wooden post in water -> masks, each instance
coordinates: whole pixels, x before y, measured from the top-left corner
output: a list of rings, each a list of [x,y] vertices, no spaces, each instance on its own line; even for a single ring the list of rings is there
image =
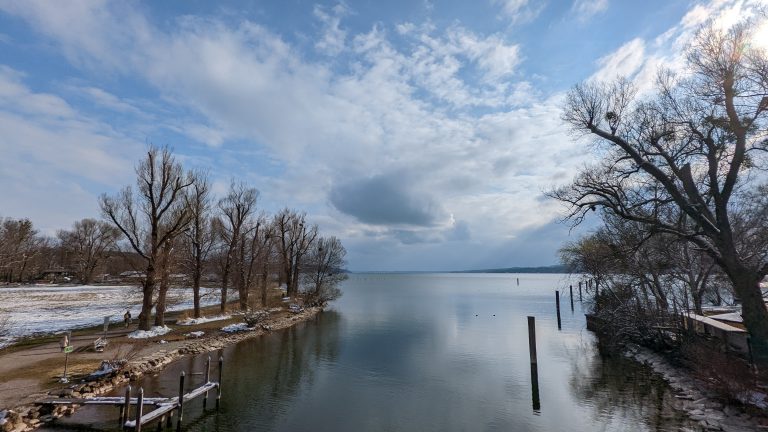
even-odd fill
[[[141,432],[141,424],[143,412],[143,407],[144,391],[142,386],[139,391],[137,402],[137,408],[136,410],[137,414],[135,422],[135,429],[134,427],[135,432]]]
[[[131,387],[132,386],[128,385],[125,390],[124,404],[121,408],[120,413],[120,418],[121,428],[125,431],[125,424],[129,418],[130,406],[130,399]]]
[[[205,384],[209,383],[210,381],[210,366],[211,360],[210,356],[208,356],[206,364],[205,377]],[[204,395],[203,402],[203,409],[205,410],[207,402],[208,394],[207,390]]]
[[[561,330],[561,324],[560,303],[560,294],[558,290],[556,290],[556,304],[557,318],[558,330]]]
[[[219,368],[218,372],[219,376],[219,380],[217,388],[216,408],[218,409],[220,405],[221,391],[222,381],[223,359],[222,355],[221,357],[220,355],[219,362]]]
[[[178,409],[178,413],[176,426],[176,430],[180,432],[183,418],[184,387],[185,377],[185,373],[183,370],[180,374],[179,383],[179,390]]]
[[[518,287],[520,283],[519,278],[519,276],[516,281],[517,283],[517,285]]]
[[[530,364],[537,364],[536,340],[535,325],[535,317],[531,316],[527,316],[528,328],[529,350]]]
[[[532,392],[532,409],[537,412],[540,410],[540,402],[538,382],[537,360],[535,326],[535,317],[531,316],[527,316],[528,324],[529,350],[531,374]]]
[[[572,285],[569,285],[570,293],[570,304],[572,312],[574,312],[574,306],[573,293],[573,289]]]

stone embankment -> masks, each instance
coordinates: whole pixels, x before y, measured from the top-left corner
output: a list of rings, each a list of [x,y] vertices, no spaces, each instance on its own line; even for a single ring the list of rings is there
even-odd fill
[[[323,309],[320,308],[307,308],[301,312],[287,316],[267,320],[257,328],[236,333],[215,335],[186,341],[180,346],[171,350],[159,350],[145,356],[130,361],[122,368],[96,381],[79,384],[50,392],[48,397],[87,398],[103,395],[128,382],[137,380],[145,374],[157,373],[170,363],[186,355],[193,355],[218,350],[247,339],[259,336],[271,331],[284,329],[313,317]],[[10,410],[0,411],[0,432],[19,432],[30,431],[59,417],[72,415],[79,405],[39,405],[31,404],[16,407]]]
[[[764,419],[755,417],[746,412],[743,408],[724,404],[719,401],[718,395],[711,391],[706,390],[706,385],[683,370],[670,364],[664,357],[649,350],[632,344],[625,353],[626,356],[647,365],[664,378],[676,392],[674,408],[687,414],[692,420],[697,421],[703,430],[734,432],[743,432],[763,430],[768,430],[763,423]]]

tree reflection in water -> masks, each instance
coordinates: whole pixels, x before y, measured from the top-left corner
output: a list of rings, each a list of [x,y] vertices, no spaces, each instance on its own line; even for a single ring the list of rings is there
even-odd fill
[[[676,430],[680,427],[694,425],[684,414],[673,409],[675,395],[665,382],[648,367],[626,358],[619,354],[601,354],[592,341],[583,341],[575,355],[569,384],[572,393],[593,409],[584,411],[584,415],[591,415],[595,423],[605,425],[607,430],[613,430],[609,425],[616,418],[633,418],[637,420],[637,430],[661,431]]]

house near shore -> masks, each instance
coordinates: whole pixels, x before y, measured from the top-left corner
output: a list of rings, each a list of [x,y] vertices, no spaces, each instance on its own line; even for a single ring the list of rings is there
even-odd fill
[[[36,280],[45,281],[51,283],[60,283],[69,282],[75,277],[75,273],[73,270],[62,268],[50,268],[42,271]]]
[[[122,282],[142,282],[146,277],[146,273],[142,271],[124,271],[118,275],[118,280]]]

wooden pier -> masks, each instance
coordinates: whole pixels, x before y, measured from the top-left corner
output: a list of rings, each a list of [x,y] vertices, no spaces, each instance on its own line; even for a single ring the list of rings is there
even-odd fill
[[[167,418],[167,427],[171,427],[173,414],[177,415],[176,428],[177,432],[181,429],[184,405],[203,395],[203,408],[206,408],[209,392],[216,390],[216,409],[219,407],[221,395],[221,385],[223,358],[219,357],[219,376],[218,382],[210,382],[210,356],[206,362],[205,381],[201,386],[185,393],[184,389],[185,377],[185,372],[181,372],[179,382],[179,395],[174,397],[166,397],[144,398],[144,390],[140,388],[136,397],[131,396],[131,385],[127,386],[124,397],[62,398],[52,398],[36,401],[37,405],[102,405],[118,407],[120,411],[120,423],[124,431],[133,431],[140,432],[143,427],[154,421],[158,421],[158,431],[162,428]],[[150,412],[144,413],[144,406],[150,406],[155,407]],[[129,420],[132,406],[136,415],[133,420]]]

